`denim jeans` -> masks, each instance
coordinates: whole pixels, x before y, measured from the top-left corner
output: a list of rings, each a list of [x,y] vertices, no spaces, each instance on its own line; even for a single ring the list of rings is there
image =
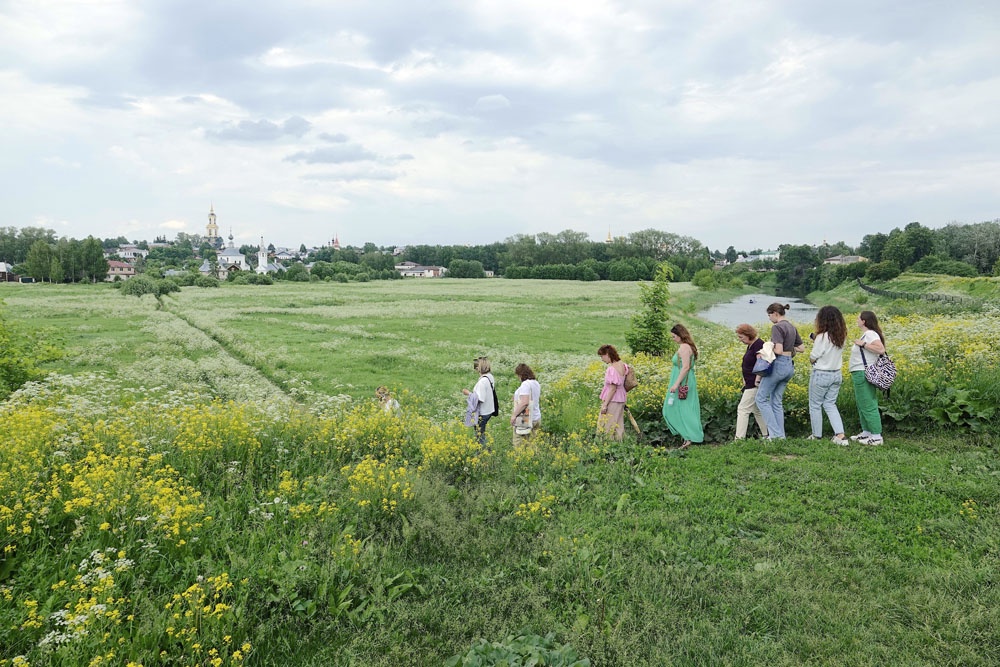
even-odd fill
[[[812,435],[818,438],[822,436],[822,414],[825,409],[833,431],[833,435],[844,434],[843,422],[836,403],[843,379],[841,370],[830,371],[814,369],[811,374],[809,389],[809,410]]]
[[[476,426],[474,427],[476,436],[480,445],[485,445],[486,441],[486,425],[493,415],[489,414],[484,415],[480,414]]]
[[[783,404],[783,395],[788,382],[794,371],[794,367],[791,357],[779,354],[772,365],[772,369],[770,374],[762,378],[755,399],[756,404],[760,409],[768,428],[769,439],[785,438]]]

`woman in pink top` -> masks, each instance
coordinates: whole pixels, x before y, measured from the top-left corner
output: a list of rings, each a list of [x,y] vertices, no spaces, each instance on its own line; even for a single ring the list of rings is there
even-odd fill
[[[600,395],[602,403],[598,423],[598,429],[613,435],[614,439],[621,440],[624,432],[624,412],[626,401],[626,391],[624,387],[624,379],[628,368],[621,360],[616,348],[611,345],[603,345],[598,349],[597,353],[608,366],[605,375],[604,386]]]

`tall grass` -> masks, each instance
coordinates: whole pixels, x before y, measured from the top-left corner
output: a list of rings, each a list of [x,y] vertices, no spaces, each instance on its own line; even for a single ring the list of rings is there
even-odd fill
[[[592,421],[602,368],[593,356],[599,342],[618,342],[622,312],[591,301],[612,299],[620,285],[538,285],[536,309],[511,308],[534,286],[500,281],[442,281],[440,300],[428,283],[402,282],[399,293],[358,285],[332,296],[329,285],[187,291],[161,312],[141,300],[105,301],[104,291],[62,289],[3,297],[24,322],[59,321],[76,357],[45,383],[29,385],[0,409],[0,636],[0,665],[400,665],[438,665],[485,642],[549,635],[595,665],[823,664],[990,665],[1000,660],[1000,600],[993,581],[1000,556],[996,441],[986,436],[970,447],[963,430],[890,438],[882,448],[848,448],[794,439],[668,452],[628,439],[619,444],[595,438]],[[471,356],[492,353],[505,398],[514,386],[503,370],[527,359],[543,378],[545,433],[529,448],[511,449],[503,417],[495,420],[485,449],[458,423],[460,388],[471,384]],[[380,411],[366,385],[344,380],[362,374],[363,356],[388,340],[397,346],[400,369],[412,365],[416,384],[396,383],[402,417]],[[480,350],[465,330],[435,329],[410,309],[416,300],[448,310],[491,300],[495,349]],[[706,397],[737,381],[739,346],[718,328],[698,323],[694,335],[719,366],[704,365]],[[659,359],[638,359],[642,384],[633,397],[636,411],[656,410],[665,368]],[[907,330],[947,325],[922,319],[886,333],[903,358]],[[320,346],[330,335],[351,336],[347,349]],[[89,347],[107,341],[120,346],[103,356]],[[281,311],[279,321],[268,323],[261,309]],[[368,376],[384,384],[393,366]],[[279,322],[294,343],[280,347]],[[419,355],[428,344],[449,354]],[[335,299],[345,312],[327,312]]]

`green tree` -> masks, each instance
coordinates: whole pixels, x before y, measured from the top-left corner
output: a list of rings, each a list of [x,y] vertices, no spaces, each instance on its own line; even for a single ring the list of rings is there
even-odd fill
[[[479,261],[473,260],[453,259],[449,265],[448,270],[448,277],[459,278],[484,278],[485,274],[483,266]]]
[[[780,257],[777,263],[776,279],[779,288],[794,294],[806,294],[815,289],[819,282],[820,276],[818,269],[822,263],[817,253],[810,245],[783,245],[779,247]]]
[[[37,240],[31,246],[28,252],[24,263],[26,272],[37,281],[42,281],[48,278],[51,270],[52,252],[50,244],[43,240]]]
[[[735,263],[738,257],[737,253],[734,246],[729,246],[726,251],[725,256],[726,259],[729,264]]]
[[[103,254],[103,249],[99,241],[90,235],[82,244],[82,262],[84,269],[85,276],[92,282],[99,282],[105,280],[108,274],[109,269],[109,265]]]
[[[49,277],[50,282],[55,283],[62,283],[65,279],[63,268],[61,263],[57,257],[53,257],[51,263]]]
[[[643,307],[632,319],[631,328],[625,335],[626,342],[633,353],[641,352],[655,356],[661,356],[667,351],[669,339],[667,326],[669,291],[669,283],[673,276],[673,271],[668,263],[659,264],[653,281],[649,283],[640,283],[640,301]]]
[[[859,247],[859,253],[874,263],[882,261],[882,256],[885,246],[889,239],[888,235],[881,233],[871,235],[867,235],[863,237],[861,245]]]

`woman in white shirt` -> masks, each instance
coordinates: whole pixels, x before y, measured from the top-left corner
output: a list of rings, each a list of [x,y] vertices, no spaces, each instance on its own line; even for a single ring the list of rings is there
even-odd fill
[[[809,439],[820,439],[822,435],[822,416],[824,409],[834,432],[833,443],[845,446],[849,444],[844,432],[843,421],[836,404],[843,377],[842,373],[843,353],[847,337],[846,323],[840,310],[833,306],[820,307],[815,320],[815,332],[811,337],[815,340],[809,357],[812,368],[809,387],[809,408],[812,434]]]
[[[478,401],[478,418],[474,427],[477,440],[481,445],[485,445],[486,439],[486,426],[491,417],[496,415],[498,411],[496,399],[494,380],[489,359],[485,357],[479,357],[474,360],[474,368],[480,375],[478,380],[472,391],[466,389],[462,390],[464,395],[468,396],[472,393],[476,394]]]
[[[511,418],[511,425],[513,429],[513,445],[517,447],[527,444],[540,425],[541,416],[539,404],[540,396],[540,385],[531,369],[527,364],[521,363],[516,366],[515,373],[521,381],[520,386],[515,390],[513,398],[513,408]]]
[[[880,354],[886,353],[885,339],[877,318],[872,311],[862,311],[857,321],[862,334],[854,343],[851,350],[848,369],[852,378],[862,431],[850,439],[866,445],[879,445],[883,444],[881,419],[879,412],[877,390],[875,386],[868,383],[864,373],[866,360],[868,364],[874,363]]]

